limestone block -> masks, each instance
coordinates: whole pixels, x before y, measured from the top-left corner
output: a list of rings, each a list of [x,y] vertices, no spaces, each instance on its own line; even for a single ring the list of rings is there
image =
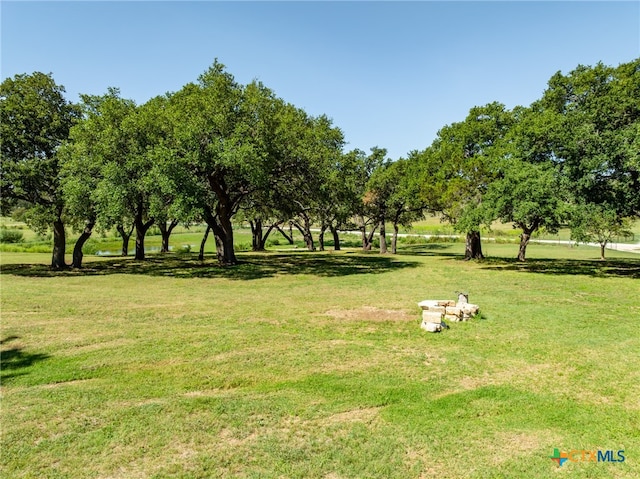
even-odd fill
[[[437,332],[441,331],[442,327],[440,323],[435,323],[423,321],[421,325],[421,328],[429,332]]]
[[[446,308],[445,314],[450,315],[462,316],[463,314],[463,310],[464,309],[453,306]]]
[[[436,300],[424,300],[420,302],[419,301],[418,306],[422,309],[428,309],[433,306],[434,307],[438,306],[438,301]]]
[[[466,303],[458,303],[456,306],[461,309],[464,315],[467,315],[472,316],[478,313],[479,309],[479,306],[474,304]]]
[[[460,315],[446,314],[444,315],[444,319],[453,322],[458,322],[462,321],[463,317],[463,316]]]
[[[446,312],[446,308],[442,306],[429,306],[425,308],[424,307],[423,311],[427,311],[444,313]]]
[[[449,306],[455,306],[456,304],[456,302],[451,300],[439,300],[438,302],[437,300],[437,305],[440,306],[448,307]]]
[[[423,310],[422,315],[423,322],[441,323],[442,322],[443,314],[442,312],[438,312],[427,310]]]

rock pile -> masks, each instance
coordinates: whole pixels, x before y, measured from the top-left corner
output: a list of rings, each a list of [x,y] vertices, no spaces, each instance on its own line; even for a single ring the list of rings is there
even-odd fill
[[[479,310],[479,306],[466,302],[466,296],[460,295],[458,302],[451,300],[427,300],[421,301],[418,305],[422,310],[422,319],[421,328],[431,332],[437,332],[442,330],[443,319],[454,322],[465,321],[471,318],[477,314]]]

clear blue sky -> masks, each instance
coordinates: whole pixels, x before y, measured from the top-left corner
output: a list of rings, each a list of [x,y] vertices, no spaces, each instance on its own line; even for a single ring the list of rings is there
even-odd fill
[[[437,2],[206,2],[1,2],[1,79],[20,73],[52,72],[56,82],[65,86],[70,100],[77,101],[80,93],[103,94],[109,86],[120,87],[122,95],[140,103],[195,80],[217,57],[240,82],[246,83],[257,77],[279,96],[314,115],[327,114],[344,132],[349,148],[386,147],[394,159],[430,145],[441,126],[464,119],[470,107],[498,100],[508,107],[527,105],[541,96],[551,75],[559,70],[567,74],[579,64],[592,65],[599,61],[614,66],[640,57],[640,2],[553,2],[549,1]]]

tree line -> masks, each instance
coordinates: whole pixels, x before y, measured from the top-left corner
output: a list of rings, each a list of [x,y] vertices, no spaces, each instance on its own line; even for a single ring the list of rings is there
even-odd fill
[[[226,266],[237,263],[233,242],[233,223],[242,220],[251,225],[253,250],[263,250],[268,236],[288,223],[301,232],[308,250],[323,249],[326,232],[332,235],[335,249],[340,249],[339,231],[360,229],[363,249],[371,249],[376,231],[380,238],[380,252],[395,252],[399,226],[407,226],[429,214],[438,214],[466,236],[466,258],[482,258],[481,230],[496,220],[511,223],[521,231],[518,258],[524,262],[529,238],[541,228],[551,233],[568,224],[576,241],[596,240],[601,244],[601,254],[612,236],[626,231],[629,218],[640,216],[640,59],[616,66],[580,66],[567,74],[555,73],[539,101],[509,110],[498,102],[472,108],[464,120],[443,127],[429,147],[392,161],[384,148],[345,151],[344,133],[325,115],[313,116],[280,98],[258,80],[243,86],[217,61],[195,81],[176,92],[158,96],[141,105],[121,97],[119,90],[111,87],[104,95],[81,95],[80,104],[69,102],[51,74],[36,72],[5,79],[0,86],[1,167],[0,180],[2,212],[9,212],[18,205],[25,208],[24,220],[36,231],[53,230],[52,269],[65,269],[66,227],[81,233],[74,247],[72,267],[81,267],[83,245],[95,229],[117,229],[123,240],[123,253],[135,231],[135,259],[145,259],[144,238],[151,225],[159,226],[166,251],[173,228],[179,224],[207,223],[202,245],[212,232],[218,261]],[[389,248],[386,227],[389,223],[394,228]]]

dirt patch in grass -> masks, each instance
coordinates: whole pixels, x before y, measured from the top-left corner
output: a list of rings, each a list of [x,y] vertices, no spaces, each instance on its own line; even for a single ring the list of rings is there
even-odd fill
[[[312,422],[316,422],[321,425],[337,425],[346,423],[357,422],[370,423],[376,419],[381,409],[380,407],[371,407],[367,408],[350,410],[312,421]]]
[[[546,450],[549,444],[561,443],[561,437],[554,435],[547,431],[529,431],[525,432],[507,431],[497,433],[491,441],[487,441],[484,445],[490,456],[492,463],[496,466],[514,458],[531,455],[539,450]]]
[[[339,321],[363,321],[376,322],[399,321],[414,321],[418,318],[417,314],[409,314],[403,310],[397,310],[381,309],[376,307],[364,306],[356,309],[346,310],[330,310],[325,312],[324,315]]]
[[[489,373],[485,372],[480,376],[466,376],[461,379],[459,384],[463,390],[467,390],[476,389],[481,387],[511,384],[516,381],[524,379],[528,382],[538,382],[538,380],[547,376],[554,370],[555,366],[550,364],[531,364],[529,365],[519,366]]]
[[[71,338],[68,340],[70,344],[64,349],[59,350],[57,354],[61,356],[74,356],[78,354],[100,351],[104,349],[117,349],[123,347],[130,346],[136,343],[136,341],[130,338],[125,338],[109,339],[102,341],[93,342],[88,344],[73,344],[73,341],[81,342],[83,338],[80,334],[76,338]]]
[[[38,387],[45,389],[52,389],[61,387],[72,386],[78,386],[85,385],[92,382],[96,382],[98,378],[89,378],[85,379],[82,379],[63,381],[53,383],[45,384]]]

